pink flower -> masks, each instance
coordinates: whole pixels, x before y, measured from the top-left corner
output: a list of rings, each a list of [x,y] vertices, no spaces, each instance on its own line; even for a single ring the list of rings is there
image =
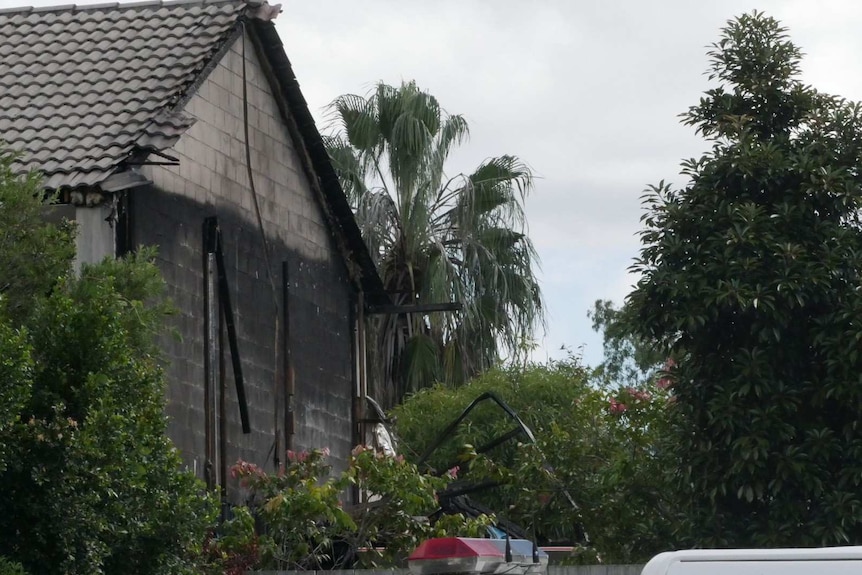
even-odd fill
[[[616,399],[612,398],[609,401],[609,411],[613,414],[619,415],[627,411],[628,408],[626,404],[619,402]]]
[[[291,450],[287,450],[286,454],[288,461],[292,462],[296,460],[296,454],[295,452]]]
[[[324,447],[321,451],[323,457],[329,457],[330,455],[330,450],[328,447]]]
[[[460,471],[460,467],[457,465],[447,471],[446,475],[452,479],[457,479],[458,473]]]
[[[230,472],[231,476],[235,478],[240,477],[245,478],[254,476],[263,477],[267,474],[262,469],[256,465],[242,460],[238,460],[237,463],[232,466]]]
[[[651,395],[646,390],[642,390],[631,387],[626,387],[623,391],[630,397],[635,400],[640,401],[648,401],[651,399]]]
[[[665,376],[666,377],[663,377],[659,378],[656,384],[658,388],[663,389],[667,389],[671,386],[672,382],[670,378]]]

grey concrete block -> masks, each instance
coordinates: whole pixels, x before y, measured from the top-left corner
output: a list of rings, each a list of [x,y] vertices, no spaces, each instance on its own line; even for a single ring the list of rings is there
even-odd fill
[[[276,336],[272,298],[245,166],[245,148],[241,139],[241,109],[231,110],[231,103],[241,103],[235,91],[241,88],[228,68],[240,62],[233,50],[191,100],[200,120],[175,147],[182,161],[179,167],[153,167],[160,185],[151,193],[136,194],[135,241],[160,244],[162,250],[159,265],[165,274],[169,294],[184,312],[172,319],[183,340],[166,339],[163,344],[168,364],[170,433],[183,453],[184,462],[202,472],[203,444],[203,321],[201,224],[206,216],[218,215],[222,224],[226,263],[232,292],[253,431],[249,436],[241,434],[232,376],[228,380],[228,460],[240,457],[270,466],[276,410],[280,406],[273,388],[273,341]],[[290,309],[292,326],[290,343],[297,373],[297,401],[309,407],[297,432],[297,443],[307,448],[330,446],[336,468],[344,464],[351,448],[350,397],[352,386],[350,306],[351,287],[339,255],[324,238],[324,217],[314,193],[298,170],[298,162],[275,105],[266,90],[251,89],[254,111],[249,118],[257,124],[252,131],[257,186],[280,297],[280,262],[291,261]],[[257,66],[249,60],[249,70]]]

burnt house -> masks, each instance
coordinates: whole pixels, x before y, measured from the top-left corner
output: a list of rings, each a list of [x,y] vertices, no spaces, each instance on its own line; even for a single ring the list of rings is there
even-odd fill
[[[66,215],[78,222],[78,265],[124,254],[141,246],[158,246],[158,263],[178,312],[170,321],[182,339],[165,335],[161,345],[166,359],[168,432],[188,466],[213,487],[226,484],[226,469],[240,457],[272,470],[287,449],[330,448],[336,469],[344,465],[354,444],[360,441],[364,388],[363,315],[369,306],[387,303],[380,281],[273,24],[280,7],[248,0],[199,1],[154,2],[0,10],[0,140],[21,153],[18,168],[42,172],[45,187],[60,194]]]

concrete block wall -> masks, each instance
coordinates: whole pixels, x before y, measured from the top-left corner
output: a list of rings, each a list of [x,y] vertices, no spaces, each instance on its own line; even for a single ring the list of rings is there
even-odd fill
[[[303,171],[295,143],[291,139],[249,39],[238,38],[184,108],[198,120],[173,149],[180,166],[149,166],[146,173],[154,185],[134,191],[130,199],[133,241],[140,245],[159,245],[159,264],[167,280],[169,294],[180,311],[171,322],[183,339],[165,338],[170,386],[168,397],[169,432],[188,465],[202,475],[204,459],[204,376],[202,226],[205,217],[219,216],[243,365],[252,431],[249,436],[241,433],[228,351],[226,357],[228,376],[228,464],[241,458],[272,469],[276,421],[281,431],[283,422],[282,402],[275,392],[283,380],[281,350],[276,364],[274,350],[280,340],[276,330],[276,309],[246,167],[243,128],[243,54],[245,50],[250,145],[255,186],[270,253],[276,298],[281,309],[281,262],[289,262],[290,343],[296,380],[296,448],[330,447],[335,468],[343,468],[351,448],[351,399],[353,384],[351,311],[355,295],[322,208]]]

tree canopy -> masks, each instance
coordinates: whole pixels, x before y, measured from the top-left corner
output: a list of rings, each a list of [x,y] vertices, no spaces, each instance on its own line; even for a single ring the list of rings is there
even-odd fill
[[[340,180],[353,205],[363,236],[376,260],[384,285],[396,303],[406,305],[455,302],[463,306],[458,312],[393,314],[375,319],[375,345],[372,354],[377,398],[387,407],[400,401],[406,394],[438,381],[461,383],[495,364],[501,354],[518,355],[542,318],[542,301],[534,270],[538,259],[527,234],[522,203],[533,185],[533,172],[518,158],[508,155],[487,159],[471,173],[447,177],[444,164],[454,148],[466,140],[469,128],[463,116],[446,114],[435,97],[411,82],[396,87],[380,82],[367,97],[350,94],[339,97],[331,105],[336,132],[325,140]]]
[[[0,511],[0,555],[20,563],[31,573],[184,573],[195,564],[198,551],[213,520],[213,507],[194,476],[181,470],[179,456],[165,435],[164,380],[154,339],[167,309],[160,298],[162,280],[147,254],[85,267],[78,278],[71,274],[75,230],[67,224],[58,227],[41,220],[51,198],[43,200],[37,177],[18,178],[10,169],[12,156],[0,153],[0,223],[0,268],[4,282],[0,302]]]
[[[599,556],[606,562],[632,563],[644,561],[658,552],[673,548],[672,535],[677,517],[674,491],[671,486],[673,455],[666,447],[668,393],[654,378],[637,387],[614,387],[592,381],[588,371],[573,357],[565,361],[492,370],[456,389],[440,385],[418,392],[394,410],[401,450],[409,460],[416,461],[475,398],[488,391],[499,395],[535,434],[535,444],[523,434],[498,445],[495,440],[517,428],[516,423],[492,402],[482,402],[444,443],[430,455],[427,464],[441,473],[458,463],[464,487],[489,481],[499,486],[470,493],[470,497],[495,511],[499,519],[514,522],[542,544],[573,544],[576,552],[569,560],[593,564]],[[475,452],[484,446],[491,446],[481,454]]]
[[[692,505],[686,512],[692,544],[731,546],[801,546],[862,542],[862,505],[858,488],[862,470],[862,356],[862,314],[862,229],[859,216],[862,198],[862,106],[818,91],[799,80],[801,53],[777,20],[755,12],[730,20],[709,52],[709,79],[716,84],[682,118],[712,145],[702,157],[683,162],[684,187],[678,190],[663,182],[645,193],[643,248],[633,270],[643,275],[628,302],[641,337],[660,343],[677,364],[672,370],[681,495]]]
[[[47,294],[53,286],[69,272],[75,255],[74,228],[68,221],[55,224],[47,222],[43,217],[53,198],[46,197],[38,176],[34,174],[18,178],[12,170],[13,155],[0,148],[0,297],[7,315],[15,321],[22,321],[32,308],[33,294]]]
[[[604,359],[593,371],[593,377],[610,386],[640,386],[654,379],[667,358],[663,356],[661,349],[656,343],[638,335],[633,325],[630,310],[626,307],[616,308],[611,300],[596,300],[593,309],[588,311],[588,317],[592,322],[593,330],[602,334]]]

